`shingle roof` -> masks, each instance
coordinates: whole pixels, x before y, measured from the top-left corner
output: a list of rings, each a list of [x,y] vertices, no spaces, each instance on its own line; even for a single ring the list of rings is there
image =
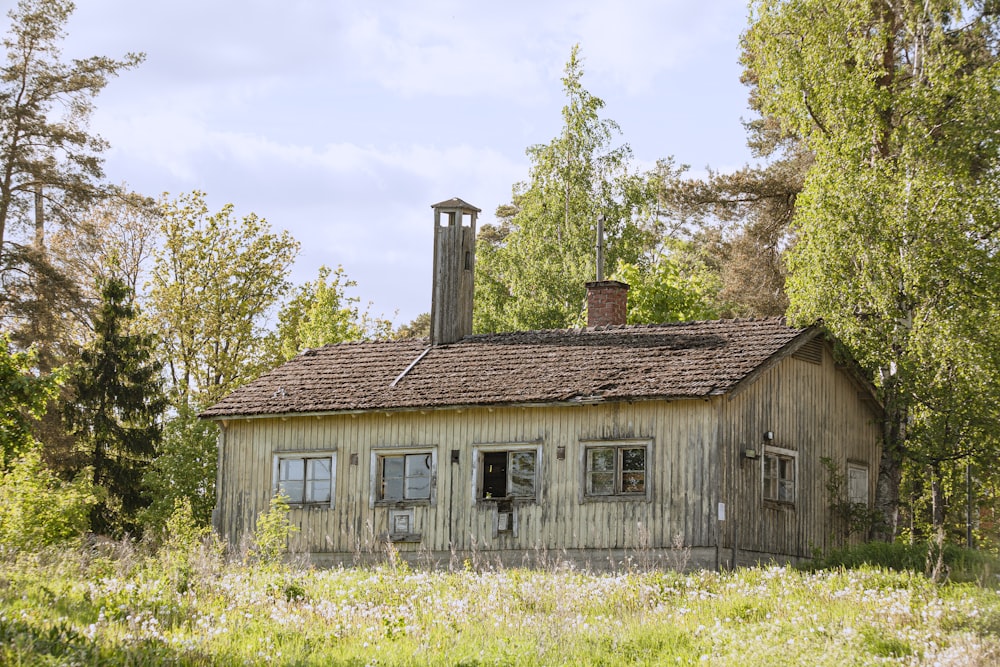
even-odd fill
[[[627,326],[473,335],[449,345],[430,347],[426,339],[377,342],[342,343],[308,351],[238,389],[201,414],[205,417],[218,417],[475,406],[563,403],[664,398],[693,398],[726,393],[794,341],[802,342],[810,330],[787,327],[783,318],[728,320],[660,325]]]

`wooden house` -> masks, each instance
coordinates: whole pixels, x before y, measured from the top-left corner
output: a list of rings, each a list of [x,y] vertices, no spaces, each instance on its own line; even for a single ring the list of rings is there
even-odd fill
[[[837,364],[820,327],[793,328],[779,318],[624,326],[626,285],[611,280],[588,284],[588,328],[471,335],[471,309],[476,209],[457,198],[435,205],[435,272],[431,339],[346,343],[310,350],[232,393],[203,414],[220,425],[217,531],[234,545],[247,538],[275,493],[289,497],[291,521],[299,528],[289,546],[321,563],[348,562],[389,541],[406,557],[442,561],[475,553],[512,563],[533,562],[543,555],[598,567],[630,557],[651,557],[680,545],[690,566],[719,567],[771,559],[794,560],[831,545],[840,529],[828,497],[829,459],[852,502],[871,503],[879,457],[879,407],[869,386],[848,366]]]

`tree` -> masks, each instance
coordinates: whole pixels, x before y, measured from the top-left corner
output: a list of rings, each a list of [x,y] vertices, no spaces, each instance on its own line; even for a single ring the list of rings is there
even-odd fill
[[[559,136],[548,143],[526,149],[532,164],[529,182],[515,184],[511,204],[497,208],[498,226],[484,225],[477,240],[474,329],[481,332],[526,329],[559,328],[581,324],[585,307],[585,282],[596,279],[596,226],[599,216],[604,218],[607,265],[611,271],[619,261],[637,263],[652,241],[652,198],[645,178],[629,171],[630,150],[627,145],[612,146],[613,137],[621,131],[616,123],[598,116],[605,103],[582,88],[583,69],[578,47],[573,48],[562,81],[568,102],[562,111],[564,125]]]
[[[179,501],[187,502],[195,526],[209,526],[216,499],[217,445],[218,427],[212,422],[199,419],[188,406],[181,406],[177,414],[168,420],[164,426],[159,456],[153,461],[143,479],[143,486],[152,503],[142,514],[142,523],[147,528],[159,529],[167,524]]]
[[[98,503],[99,494],[88,477],[89,470],[84,470],[71,482],[65,482],[44,466],[38,448],[34,447],[16,460],[9,470],[0,472],[0,544],[8,548],[25,549],[36,549],[43,546],[65,542],[79,537],[88,529],[91,509]]]
[[[81,208],[113,190],[102,183],[101,153],[108,147],[103,139],[86,131],[93,100],[114,76],[141,63],[143,55],[130,53],[119,60],[98,56],[63,62],[59,47],[74,3],[64,0],[21,0],[8,14],[11,24],[3,43],[7,60],[0,70],[0,285],[0,314],[21,345],[37,345],[39,369],[44,373],[76,353],[66,345],[74,319],[63,314],[78,312],[82,299],[77,286],[59,271],[45,245],[49,225],[72,228]]]
[[[8,469],[12,461],[28,452],[36,443],[32,436],[33,423],[43,415],[47,403],[57,392],[61,377],[58,373],[42,376],[36,375],[33,370],[35,364],[33,351],[17,351],[13,349],[10,340],[5,336],[0,336],[0,471]]]
[[[961,400],[990,401],[999,371],[996,336],[983,336],[980,324],[1000,298],[1000,269],[995,238],[1000,225],[998,178],[1000,75],[997,49],[1000,17],[989,3],[953,1],[883,3],[758,0],[751,4],[751,25],[744,37],[744,64],[754,74],[762,112],[778,120],[786,132],[803,138],[815,158],[796,202],[794,224],[797,241],[790,255],[790,316],[801,322],[821,317],[875,377],[887,412],[876,504],[890,522],[889,537],[898,529],[899,490],[904,463],[931,471],[958,456],[995,456],[996,421],[985,439],[970,438],[986,413],[958,410],[958,404],[941,401],[947,377],[968,379],[981,372],[993,384],[953,386]],[[939,529],[945,497],[937,491],[932,521]]]
[[[99,56],[76,60],[68,65],[60,60],[59,42],[65,37],[64,27],[75,6],[67,0],[21,0],[8,14],[12,24],[3,42],[8,60],[0,72],[0,258],[2,264],[9,223],[29,220],[37,195],[57,213],[67,210],[80,201],[87,201],[100,191],[99,181],[103,176],[99,154],[108,147],[101,138],[85,131],[93,99],[107,84],[110,78],[141,63],[143,54],[129,53],[120,60]]]
[[[401,325],[394,334],[394,338],[398,339],[413,338],[426,338],[430,336],[430,326],[431,324],[429,312],[424,312],[419,314],[407,324]]]
[[[381,318],[371,316],[367,310],[361,311],[359,307],[360,298],[346,295],[346,289],[356,287],[356,282],[348,279],[342,267],[332,271],[326,266],[321,266],[316,280],[297,287],[292,296],[283,306],[279,312],[275,346],[278,361],[287,361],[306,349],[320,347],[327,344],[356,340],[386,338],[391,330],[391,323]]]
[[[697,255],[698,247],[693,243],[674,240],[667,243],[664,249],[646,271],[634,264],[621,264],[613,277],[630,285],[628,300],[628,323],[659,323],[715,319],[721,314],[717,306],[719,302],[720,282],[718,276],[703,258]]]
[[[166,406],[161,387],[161,366],[154,359],[154,341],[152,335],[135,330],[137,313],[133,295],[122,281],[112,278],[102,287],[102,305],[95,323],[95,340],[83,350],[80,362],[69,381],[76,399],[67,406],[66,418],[70,433],[74,435],[88,465],[93,469],[93,484],[105,490],[107,496],[91,511],[91,527],[95,532],[119,535],[136,531],[138,514],[149,502],[140,485],[143,474],[158,452],[161,433],[160,419]]]
[[[287,232],[273,233],[265,220],[251,213],[237,221],[230,203],[214,214],[209,212],[202,192],[195,192],[161,204],[161,230],[164,241],[158,252],[152,273],[150,297],[151,316],[159,333],[173,400],[176,405],[206,406],[243,383],[255,378],[272,360],[265,331],[265,317],[290,287],[287,275],[299,245]]]

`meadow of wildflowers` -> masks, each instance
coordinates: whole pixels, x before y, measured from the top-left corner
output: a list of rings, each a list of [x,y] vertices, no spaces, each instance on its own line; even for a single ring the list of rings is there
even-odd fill
[[[421,571],[391,559],[380,566],[325,570],[270,564],[230,564],[211,551],[184,555],[121,553],[98,555],[82,550],[13,555],[0,559],[0,665],[534,665],[538,664],[859,665],[1000,665],[1000,598],[994,589],[973,584],[932,584],[922,575],[866,569],[811,573],[780,567],[684,574],[659,571],[586,573],[566,567],[537,570],[463,567],[455,571]]]

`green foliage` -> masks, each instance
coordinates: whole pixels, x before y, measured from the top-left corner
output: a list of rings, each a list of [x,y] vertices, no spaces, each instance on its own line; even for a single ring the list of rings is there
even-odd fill
[[[191,502],[186,498],[175,498],[174,507],[162,530],[163,539],[157,552],[157,559],[162,565],[174,589],[181,593],[187,592],[196,582],[198,575],[198,566],[207,563],[211,566],[215,566],[222,557],[222,545],[215,540],[211,529],[197,521],[192,510]]]
[[[129,53],[120,60],[99,56],[75,59],[68,64],[61,59],[60,44],[65,36],[64,29],[74,8],[69,0],[20,0],[9,12],[10,25],[3,42],[7,60],[0,70],[0,164],[3,172],[0,183],[0,264],[4,270],[9,267],[7,252],[9,223],[30,220],[34,207],[36,190],[43,190],[55,213],[72,213],[78,204],[99,193],[102,174],[100,154],[108,145],[101,138],[86,131],[94,99],[113,77],[140,64],[144,55]]]
[[[276,495],[271,498],[268,511],[262,512],[258,515],[250,556],[254,562],[270,565],[279,563],[287,549],[288,541],[291,535],[299,529],[288,520],[289,508],[287,496]]]
[[[279,313],[275,344],[277,360],[286,361],[307,349],[320,347],[327,344],[363,339],[386,338],[391,330],[391,323],[381,318],[374,317],[359,308],[360,298],[346,295],[346,289],[356,287],[356,282],[348,279],[342,267],[333,270],[321,265],[317,279],[296,288],[292,296],[282,307]]]
[[[153,559],[104,560],[66,550],[43,557],[0,560],[0,655],[1,664],[200,665],[286,664],[294,665],[432,665],[567,665],[700,664],[745,666],[879,664],[991,664],[1000,649],[1000,602],[995,591],[968,585],[931,585],[920,575],[867,568],[810,573],[772,566],[727,572],[591,574],[564,568],[552,571],[504,570],[441,572],[380,567],[301,571],[220,563],[200,573],[193,569],[186,591]]]
[[[418,315],[408,324],[402,325],[398,328],[393,337],[397,339],[429,337],[430,333],[430,312],[425,312]]]
[[[850,503],[847,492],[846,475],[830,457],[821,457],[820,462],[827,471],[826,487],[828,506],[839,524],[840,532],[839,538],[844,541],[854,534],[860,534],[867,537],[873,529],[883,518],[880,512],[871,508],[867,503]]]
[[[236,220],[231,203],[215,213],[209,213],[204,194],[196,191],[171,201],[161,201],[163,246],[157,253],[151,281],[151,318],[159,332],[174,404],[205,406],[260,374],[271,362],[265,331],[265,317],[289,288],[287,276],[299,246],[286,231],[275,235],[266,221],[252,214]]]
[[[562,79],[568,104],[562,109],[563,123],[562,133],[547,144],[536,145],[526,149],[531,162],[530,181],[514,185],[511,204],[497,208],[498,226],[483,225],[477,240],[475,275],[476,291],[473,329],[480,332],[561,328],[582,324],[585,305],[585,282],[596,279],[596,224],[601,215],[605,221],[606,266],[615,267],[619,262],[636,263],[652,242],[651,218],[652,194],[645,179],[629,171],[630,148],[612,145],[614,136],[620,132],[617,123],[598,116],[605,103],[582,88],[583,69],[578,47],[573,48]]]
[[[3,548],[24,551],[63,543],[79,537],[89,528],[90,512],[99,501],[99,490],[94,487],[90,479],[91,471],[85,468],[73,482],[63,482],[43,464],[38,447],[25,452],[6,472],[0,474],[0,544]]]
[[[183,500],[191,511],[194,524],[200,527],[208,526],[211,520],[211,514],[216,502],[217,446],[218,428],[215,423],[198,418],[188,406],[181,406],[178,412],[165,423],[159,454],[149,467],[143,479],[143,486],[152,503],[142,514],[143,525],[156,530],[163,526],[176,510],[177,503]]]
[[[34,444],[31,426],[44,413],[47,402],[56,395],[61,379],[60,372],[40,377],[32,372],[34,365],[34,351],[15,351],[6,335],[1,335],[0,340],[0,471],[6,470],[10,461],[27,453]]]
[[[79,365],[73,371],[69,384],[76,398],[67,408],[65,417],[69,428],[93,473],[93,483],[108,493],[91,513],[91,527],[96,532],[118,535],[139,530],[138,513],[150,503],[141,488],[141,478],[158,451],[161,435],[160,419],[167,403],[162,393],[159,363],[153,358],[154,340],[152,335],[135,330],[137,312],[130,289],[122,281],[112,278],[103,286],[101,308],[95,323],[95,338],[82,353]]]
[[[1000,300],[1000,260],[995,233],[1000,224],[1000,145],[994,140],[1000,129],[1000,62],[995,43],[1000,17],[986,5],[958,0],[881,4],[759,0],[751,5],[751,25],[744,38],[744,63],[757,84],[761,111],[807,143],[815,158],[796,203],[794,225],[797,241],[789,256],[790,317],[801,323],[821,318],[872,374],[880,388],[887,415],[877,506],[895,526],[903,462],[914,475],[927,475],[932,508],[929,516],[912,516],[915,522],[943,525],[947,502],[940,477],[966,460],[995,461],[1000,444],[996,407],[1000,399],[1000,337],[982,335],[982,322],[991,319]]]
[[[887,543],[877,541],[835,550],[824,556],[801,564],[800,569],[813,571],[843,568],[854,569],[865,567],[877,567],[900,572],[925,573],[929,548],[926,542],[907,543],[899,542]],[[949,544],[944,546],[944,562],[948,569],[950,580],[958,582],[978,582],[991,587],[996,587],[996,576],[1000,571],[1000,559],[984,552],[972,550]]]
[[[671,240],[650,268],[644,269],[636,264],[622,264],[611,278],[630,284],[628,299],[628,323],[633,324],[661,323],[715,319],[721,314],[716,306],[721,285],[718,275],[714,273],[693,253],[694,247],[691,243]]]

